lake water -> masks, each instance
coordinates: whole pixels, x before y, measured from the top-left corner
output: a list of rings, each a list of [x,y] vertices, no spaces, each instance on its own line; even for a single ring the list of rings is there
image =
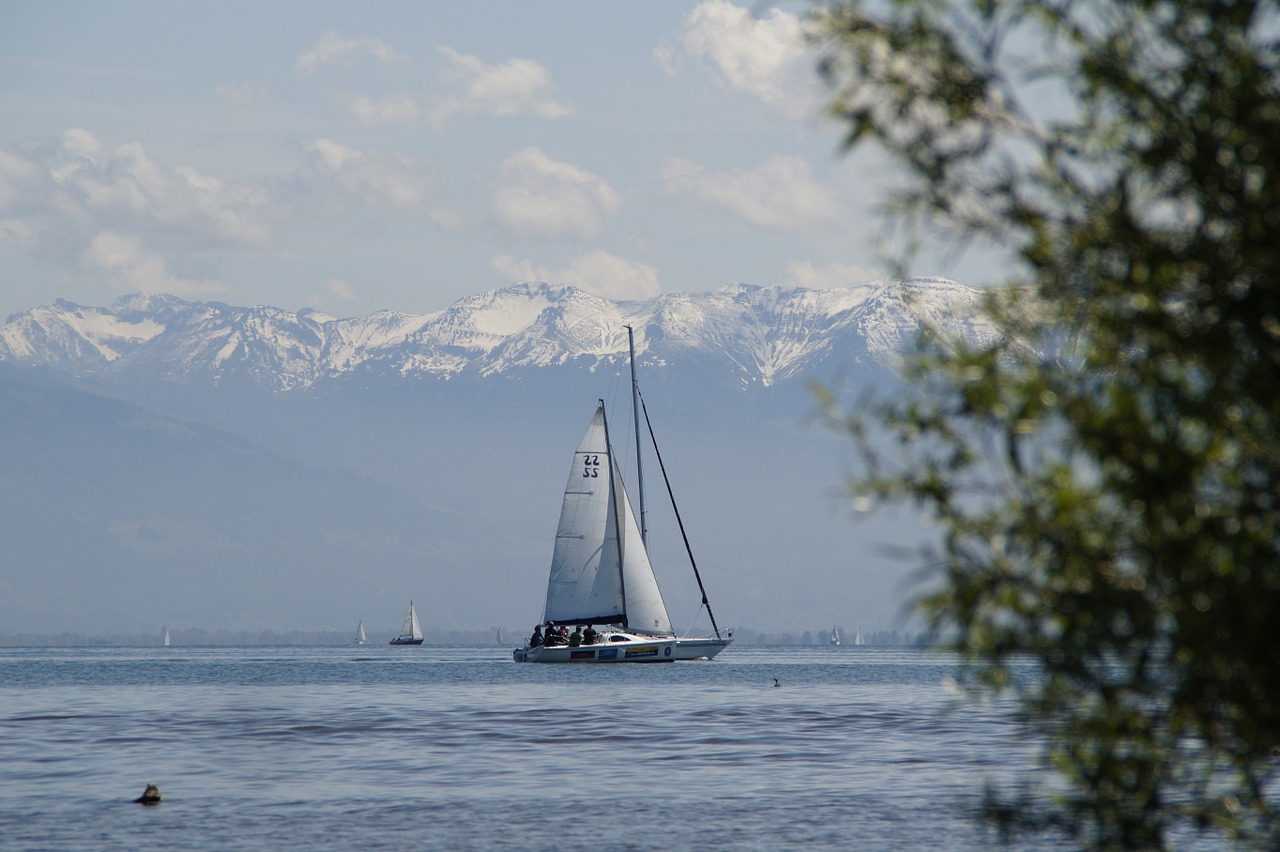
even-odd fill
[[[769,849],[985,849],[999,840],[974,814],[984,783],[1023,780],[1033,752],[1005,707],[957,705],[950,658],[924,650],[896,648],[730,648],[713,662],[603,666],[520,665],[500,647],[0,648],[0,846],[7,850],[276,849],[511,849],[532,850]],[[158,785],[165,801],[154,808],[131,804],[149,782]],[[1051,848],[1062,841],[1041,837],[1023,848]]]

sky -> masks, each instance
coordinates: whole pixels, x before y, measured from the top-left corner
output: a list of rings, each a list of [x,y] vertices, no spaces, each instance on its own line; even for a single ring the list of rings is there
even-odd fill
[[[441,310],[460,298],[524,280],[571,284],[615,300],[718,288],[730,283],[820,287],[854,286],[885,278],[883,199],[894,173],[876,151],[841,153],[842,126],[822,114],[825,94],[803,35],[808,4],[705,2],[229,2],[7,2],[0,14],[0,318],[59,299],[102,306],[129,292],[166,292],[192,299],[359,316],[386,308],[421,314]],[[943,256],[910,272],[979,283],[973,256]]]

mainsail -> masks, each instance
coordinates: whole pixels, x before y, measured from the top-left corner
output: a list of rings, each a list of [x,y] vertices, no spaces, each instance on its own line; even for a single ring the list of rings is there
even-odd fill
[[[622,624],[634,630],[661,635],[673,632],[619,471],[612,457],[604,406],[601,402],[573,457],[555,541],[543,620],[564,623]]]
[[[419,639],[423,638],[423,633],[412,601],[411,601],[402,626],[400,636],[403,638],[408,638]]]

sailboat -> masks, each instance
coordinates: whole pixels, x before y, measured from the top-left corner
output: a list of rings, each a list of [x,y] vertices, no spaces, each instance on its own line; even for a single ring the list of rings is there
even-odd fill
[[[864,644],[863,634],[862,633],[861,626],[859,625],[856,630],[854,645],[860,646]]]
[[[602,628],[589,644],[529,644],[512,651],[515,662],[584,663],[672,662],[676,651],[676,641],[610,442],[604,402],[600,402],[573,456],[556,533],[543,618],[552,636],[558,625]]]
[[[840,646],[842,643],[838,627],[834,626],[831,631],[829,642],[831,646]]]
[[[170,630],[165,626],[163,636],[163,647],[170,647],[171,645]]]
[[[358,625],[355,641],[357,645],[364,645],[367,640],[366,632],[361,619]]]
[[[411,599],[399,636],[390,639],[389,645],[421,645],[425,639],[416,612],[412,599]]]
[[[632,381],[632,409],[635,425],[640,519],[638,525],[614,457],[603,399],[573,458],[556,538],[544,620],[565,624],[621,624],[623,629],[600,635],[599,642],[614,647],[599,648],[527,645],[512,652],[516,662],[608,661],[651,661],[711,659],[732,642],[732,632],[722,636],[716,623],[681,520],[636,379],[633,329],[627,325]],[[639,421],[642,410],[684,543],[715,635],[675,637],[648,555],[643,482],[640,465],[641,445]],[[582,614],[607,606],[611,614],[601,617]],[[642,641],[641,647],[624,648],[624,642]],[[619,660],[613,648],[622,648],[627,653]],[[600,483],[602,464],[608,483]]]

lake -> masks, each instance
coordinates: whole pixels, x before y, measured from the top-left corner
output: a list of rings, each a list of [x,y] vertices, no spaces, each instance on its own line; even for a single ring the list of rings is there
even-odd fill
[[[922,649],[887,647],[730,647],[714,661],[608,666],[515,665],[507,647],[414,647],[0,648],[0,844],[6,849],[484,849],[561,850],[738,849],[987,849],[1000,839],[974,815],[985,783],[1011,784],[1033,777],[1033,748],[1006,705],[958,703],[952,657]],[[149,782],[158,785],[164,802],[151,808],[131,803]],[[1041,837],[1021,848],[1071,848],[1063,839]]]

